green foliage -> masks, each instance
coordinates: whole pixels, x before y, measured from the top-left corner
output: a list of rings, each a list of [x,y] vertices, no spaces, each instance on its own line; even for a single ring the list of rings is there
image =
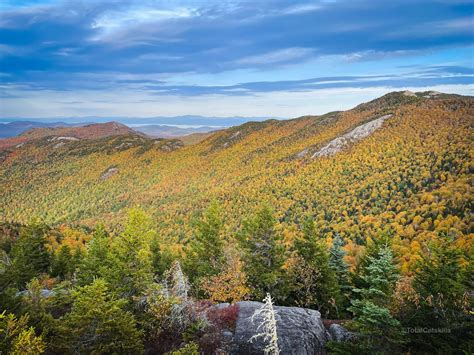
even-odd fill
[[[223,230],[223,223],[220,216],[220,208],[217,201],[213,201],[206,211],[201,219],[196,222],[196,232],[190,243],[189,247],[186,253],[187,257],[185,266],[191,282],[197,281],[199,279],[215,275],[221,271],[224,261],[224,243],[222,234]]]
[[[155,234],[151,227],[151,222],[148,216],[141,210],[135,209],[130,211],[129,218],[124,231],[113,239],[107,258],[109,265],[104,271],[104,277],[110,284],[111,290],[121,297],[129,299],[131,302],[133,297],[140,296],[144,293],[148,286],[153,280],[152,254],[150,248],[151,241]]]
[[[192,342],[185,345],[185,346],[171,353],[173,355],[198,355],[200,354],[198,345],[196,343]]]
[[[91,239],[87,245],[87,251],[78,267],[77,274],[77,280],[79,285],[84,285],[91,284],[95,278],[102,277],[109,266],[108,256],[110,245],[108,234],[103,224],[99,224],[96,228]]]
[[[152,262],[153,272],[158,276],[162,276],[165,271],[170,267],[173,261],[173,255],[170,253],[168,248],[162,248],[162,242],[159,238],[155,237],[151,240],[150,247],[151,256]]]
[[[18,318],[13,314],[9,314],[7,315],[5,311],[0,314],[0,354],[25,355],[33,355],[45,353],[46,346],[41,336],[36,336],[34,328],[28,326],[29,316],[25,315]]]
[[[29,314],[29,324],[33,326],[40,335],[41,333],[46,339],[54,329],[54,319],[50,312],[52,300],[47,296],[43,294],[44,289],[42,283],[37,279],[32,279],[27,285],[26,289],[21,296],[16,298],[21,300],[21,311],[25,314]]]
[[[467,293],[471,290],[472,273],[469,273],[470,266],[462,267],[460,261],[462,255],[458,248],[453,247],[449,237],[441,236],[439,242],[430,246],[429,254],[423,256],[420,262],[418,271],[415,275],[413,286],[419,296],[417,304],[412,304],[411,311],[402,322],[409,329],[431,329],[433,330],[418,332],[414,331],[410,334],[411,346],[415,349],[420,349],[424,351],[435,352],[441,351],[445,353],[468,352],[472,351],[474,344],[474,326],[472,320],[472,301]]]
[[[335,236],[334,236],[332,245],[329,251],[329,264],[332,269],[335,273],[337,282],[339,286],[339,291],[341,295],[342,308],[345,309],[348,304],[349,297],[351,293],[350,275],[349,270],[349,265],[345,262],[344,258],[347,253],[342,249],[345,244],[343,239],[337,232]]]
[[[283,265],[285,260],[285,249],[282,243],[282,235],[275,229],[276,221],[273,212],[266,204],[257,213],[255,217],[245,221],[243,229],[239,239],[240,245],[244,252],[245,270],[248,276],[249,284],[252,288],[253,296],[257,299],[263,299],[267,293],[271,293],[277,299],[281,300],[285,298],[285,285]]]
[[[31,279],[49,271],[51,259],[50,255],[46,247],[47,240],[45,234],[48,229],[44,224],[36,223],[36,222],[24,227],[20,231],[20,236],[12,248],[11,256],[12,260],[12,272],[14,284],[20,288],[24,288]]]
[[[71,311],[59,320],[58,329],[58,335],[54,342],[57,350],[63,353],[84,353],[107,354],[115,353],[128,354],[141,354],[143,350],[140,331],[136,328],[136,321],[131,313],[124,310],[126,301],[122,299],[115,299],[109,292],[106,282],[97,278],[91,285],[80,287],[73,293],[74,300]]]
[[[385,232],[373,238],[369,238],[366,240],[365,249],[361,256],[360,260],[355,269],[355,273],[353,275],[353,282],[357,288],[364,288],[369,287],[364,277],[369,269],[367,269],[372,263],[374,258],[378,258],[380,251],[391,245],[392,241],[388,233]]]
[[[70,279],[75,271],[77,266],[79,263],[81,255],[80,249],[76,249],[75,253],[68,245],[62,245],[57,253],[53,256],[51,275],[63,279]]]
[[[335,271],[330,267],[330,259],[328,251],[324,241],[318,238],[316,229],[313,220],[309,218],[305,221],[303,228],[304,236],[295,240],[294,245],[296,256],[292,274],[292,280],[295,303],[307,308],[316,308],[325,316],[331,315],[338,316],[341,303],[340,287],[337,280]]]
[[[376,257],[368,256],[368,264],[365,268],[362,278],[367,287],[362,289],[354,289],[354,292],[360,294],[361,299],[356,299],[352,301],[352,305],[349,309],[354,315],[352,326],[358,333],[357,343],[353,346],[359,351],[375,353],[387,353],[396,351],[402,342],[402,336],[400,323],[390,313],[388,308],[397,276],[396,268],[393,264],[392,252],[388,246],[380,249]]]

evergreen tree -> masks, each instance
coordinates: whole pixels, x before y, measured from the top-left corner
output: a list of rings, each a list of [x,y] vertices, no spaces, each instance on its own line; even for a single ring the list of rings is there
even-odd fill
[[[26,290],[22,292],[21,297],[16,298],[20,301],[21,307],[21,313],[25,314],[29,314],[29,325],[33,326],[38,333],[43,335],[43,336],[47,341],[47,338],[53,330],[54,326],[54,319],[50,311],[52,300],[52,294],[47,294],[43,293],[44,287],[40,280],[35,278],[28,283]]]
[[[13,246],[11,254],[12,260],[12,271],[14,282],[16,283],[17,287],[24,288],[31,279],[49,271],[51,259],[50,255],[46,247],[47,240],[45,234],[48,229],[44,224],[34,223],[22,228],[20,232],[20,236]]]
[[[75,255],[72,251],[69,245],[64,245],[59,248],[59,250],[54,256],[52,264],[52,268],[51,275],[55,277],[58,277],[62,279],[71,278],[75,270],[77,260]]]
[[[127,298],[131,301],[137,296],[141,297],[149,285],[153,280],[153,273],[152,256],[150,248],[150,242],[154,237],[154,232],[151,227],[151,222],[142,210],[131,210],[124,232],[114,238],[107,256],[109,263],[108,268],[103,270],[104,277],[110,284],[111,290],[121,297]]]
[[[470,353],[474,346],[474,326],[472,322],[472,302],[469,298],[468,293],[471,289],[472,275],[469,271],[471,263],[465,267],[461,267],[461,252],[453,245],[453,241],[440,236],[440,241],[436,244],[431,245],[428,254],[423,256],[414,279],[413,286],[419,296],[417,304],[412,308],[413,312],[403,322],[408,328],[415,329],[431,328],[435,331],[419,333],[414,332],[410,334],[413,349],[427,352],[462,353]],[[472,254],[469,258],[472,264]]]
[[[385,231],[374,238],[367,237],[366,242],[365,249],[361,256],[360,260],[355,267],[355,271],[352,275],[352,283],[355,287],[360,289],[369,287],[364,280],[363,275],[365,275],[367,271],[367,267],[372,263],[373,258],[378,258],[381,250],[386,248],[387,246],[391,246],[391,239],[390,234]]]
[[[362,278],[367,287],[362,289],[353,289],[354,293],[358,293],[361,298],[352,301],[352,305],[349,309],[354,315],[352,325],[358,333],[358,341],[356,345],[357,351],[375,353],[379,352],[384,353],[389,353],[397,350],[402,341],[401,334],[401,327],[399,321],[392,316],[388,308],[390,303],[394,285],[398,277],[397,270],[393,263],[392,253],[389,246],[380,249],[376,257],[368,256],[368,264],[365,268]]]
[[[105,271],[108,267],[109,262],[108,255],[110,247],[110,241],[106,230],[103,224],[99,224],[96,228],[91,239],[87,245],[87,250],[78,266],[77,277],[78,284],[83,286],[84,285],[91,284],[96,277],[103,277]]]
[[[24,315],[18,318],[13,314],[8,314],[8,316],[5,311],[0,314],[0,354],[23,355],[35,355],[44,353],[46,349],[46,344],[41,336],[36,336],[34,328],[28,326],[29,319],[28,315]]]
[[[257,213],[255,217],[245,221],[241,235],[239,237],[240,246],[244,251],[245,270],[248,276],[249,284],[253,289],[253,294],[255,298],[263,298],[268,292],[274,294],[276,299],[283,300],[286,296],[286,288],[283,269],[285,250],[282,240],[281,234],[275,230],[276,221],[271,210],[268,206],[264,206]]]
[[[16,284],[12,261],[10,257],[4,250],[0,250],[0,309],[5,310],[13,312],[17,309],[18,303],[16,298],[16,294],[18,291]]]
[[[339,307],[341,303],[341,298],[339,288],[334,270],[330,267],[329,260],[329,254],[324,241],[318,238],[314,223],[312,219],[308,218],[304,224],[303,229],[304,234],[302,238],[295,239],[294,246],[296,254],[296,262],[293,269],[293,292],[297,303],[301,306],[309,308],[315,308],[325,315],[333,314],[338,315]]]
[[[201,219],[197,223],[197,230],[193,238],[187,251],[186,270],[192,283],[198,279],[215,275],[221,271],[223,264],[225,260],[224,255],[224,243],[222,235],[223,224],[220,215],[219,204],[215,201],[213,201]]]
[[[141,339],[141,334],[136,327],[136,322],[132,314],[124,310],[126,301],[122,299],[116,299],[109,293],[106,282],[97,278],[91,285],[80,287],[73,293],[73,302],[71,311],[59,320],[58,336],[54,343],[58,352],[70,353],[119,354],[141,354],[143,350]]]
[[[329,259],[329,264],[333,271],[334,270],[339,287],[341,296],[342,303],[342,307],[345,308],[347,306],[350,294],[352,288],[350,282],[349,265],[345,262],[344,258],[346,253],[343,249],[344,241],[340,234],[336,233],[333,239],[332,245],[329,251],[330,256]]]
[[[158,237],[156,236],[150,241],[150,248],[153,272],[157,277],[161,277],[167,269],[169,269],[173,261],[173,257],[172,253],[170,253],[169,249],[163,248]]]

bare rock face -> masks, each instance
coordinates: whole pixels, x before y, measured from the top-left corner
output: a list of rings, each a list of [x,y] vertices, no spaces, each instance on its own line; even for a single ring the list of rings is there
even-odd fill
[[[290,307],[274,306],[276,313],[278,343],[281,354],[302,355],[311,355],[323,352],[325,343],[331,339],[323,324],[319,311],[295,307]],[[264,304],[257,302],[244,301],[238,302],[239,312],[233,337],[232,344],[229,349],[229,354],[240,355],[240,354],[253,355],[264,354],[263,350],[266,345],[261,337],[256,339],[251,340],[258,332],[259,319],[257,316],[253,322],[252,315]]]
[[[405,92],[404,90],[402,94],[405,96],[417,97],[417,96],[414,92],[407,90]]]
[[[110,167],[112,168],[106,169],[108,170],[101,175],[101,180],[106,180],[108,179],[119,172],[119,169],[115,167]]]
[[[312,155],[312,158],[315,158],[325,156],[329,156],[337,153],[347,146],[349,143],[357,141],[362,139],[368,136],[381,127],[384,121],[392,116],[391,114],[388,114],[361,125],[355,128],[351,131],[347,133],[340,137],[336,138],[328,143],[328,144]]]

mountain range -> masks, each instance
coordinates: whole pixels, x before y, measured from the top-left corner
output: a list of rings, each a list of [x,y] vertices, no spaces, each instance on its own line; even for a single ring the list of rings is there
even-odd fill
[[[243,117],[239,116],[227,117],[213,117],[194,115],[184,115],[182,116],[169,116],[141,117],[101,117],[97,116],[75,117],[63,117],[59,118],[55,117],[50,118],[46,117],[31,118],[5,117],[0,118],[0,138],[15,136],[30,128],[47,127],[53,127],[83,125],[94,123],[105,123],[115,121],[133,127],[160,126],[167,126],[187,129],[208,127],[212,129],[239,125],[249,121],[261,121],[269,119],[271,117]]]

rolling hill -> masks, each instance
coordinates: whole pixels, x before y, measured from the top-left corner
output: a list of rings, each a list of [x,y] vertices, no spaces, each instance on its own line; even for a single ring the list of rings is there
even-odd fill
[[[18,136],[0,140],[0,150],[4,150],[10,148],[47,137],[53,137],[53,140],[68,141],[87,139],[95,139],[113,136],[134,134],[139,135],[143,135],[142,133],[135,131],[127,126],[117,122],[107,122],[109,123],[88,124],[81,126],[55,126],[37,127],[29,129],[23,132]]]
[[[63,122],[47,122],[25,121],[14,121],[12,122],[4,123],[0,122],[0,138],[6,138],[13,137],[19,135],[28,130],[35,128],[42,128],[49,127],[53,128],[58,127],[79,126],[84,124],[70,124]]]
[[[141,132],[151,137],[160,138],[173,138],[185,136],[193,134],[203,134],[221,129],[222,127],[211,127],[207,126],[193,127],[188,127],[184,128],[175,126],[167,125],[141,125],[139,126],[134,126],[134,130]]]
[[[249,123],[216,132],[185,146],[181,140],[159,140],[147,138],[114,123],[108,124],[106,134],[97,125],[84,128],[46,129],[27,133],[21,137],[36,139],[26,144],[3,152],[3,161],[0,166],[0,219],[25,223],[35,215],[52,224],[72,223],[92,226],[101,219],[111,225],[121,222],[129,208],[139,206],[152,215],[158,231],[168,243],[179,245],[192,236],[190,221],[213,200],[219,201],[225,216],[227,235],[232,235],[243,219],[265,203],[272,206],[278,218],[278,227],[289,243],[299,233],[297,227],[306,216],[312,216],[320,233],[330,237],[338,233],[347,240],[348,259],[355,263],[360,247],[366,240],[382,233],[391,233],[404,271],[414,268],[417,250],[440,233],[452,234],[464,249],[473,244],[472,223],[469,212],[473,200],[471,183],[474,98],[430,92],[394,92],[344,112],[334,112],[319,116],[306,116],[289,120],[271,120]],[[75,137],[63,144],[51,138],[52,131],[54,136]]]

